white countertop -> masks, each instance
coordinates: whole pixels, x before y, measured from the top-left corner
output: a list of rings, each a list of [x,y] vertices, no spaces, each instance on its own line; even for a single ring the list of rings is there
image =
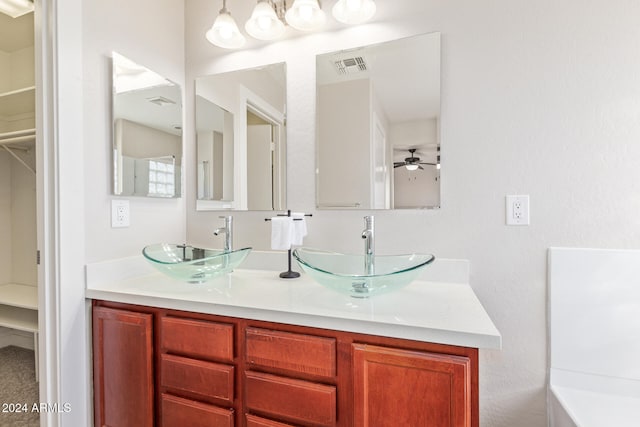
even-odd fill
[[[358,299],[343,295],[319,285],[303,273],[298,279],[281,279],[275,271],[239,269],[230,274],[203,284],[195,284],[177,281],[151,269],[141,256],[88,265],[86,298],[275,322],[407,339],[476,348],[499,349],[501,345],[501,336],[469,285],[465,283],[417,280],[404,288],[390,293],[363,299]]]

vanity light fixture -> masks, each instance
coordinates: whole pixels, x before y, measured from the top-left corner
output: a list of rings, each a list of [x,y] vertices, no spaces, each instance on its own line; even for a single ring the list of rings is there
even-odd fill
[[[226,7],[226,0],[223,0],[223,6],[213,24],[211,28],[207,31],[206,36],[208,41],[217,46],[228,49],[233,49],[242,47],[246,41],[245,37],[240,32],[239,28]]]
[[[250,18],[245,24],[245,28],[248,34],[253,37],[260,40],[273,40],[278,38],[285,32],[285,26],[284,24],[277,15],[269,0],[258,0]]]
[[[27,0],[0,0],[0,12],[1,12],[13,18],[19,17],[33,11],[34,7],[33,1]]]
[[[295,0],[290,9],[288,9],[285,15],[285,19],[290,26],[301,31],[313,31],[322,27],[326,20],[325,14],[321,8],[318,0]]]
[[[245,30],[251,37],[261,40],[276,40],[284,34],[286,25],[298,30],[307,32],[320,29],[326,23],[326,15],[322,8],[321,0],[258,0],[249,19],[245,24]],[[226,7],[226,0],[223,0],[223,5],[213,25],[206,34],[206,38],[213,44],[220,47],[229,49],[240,48],[245,44],[245,39]],[[333,16],[340,22],[347,24],[360,24],[372,18],[376,11],[374,0],[338,0],[332,10]]]
[[[372,18],[376,11],[376,6],[373,0],[338,0],[332,10],[333,17],[340,22],[348,24],[360,24]]]

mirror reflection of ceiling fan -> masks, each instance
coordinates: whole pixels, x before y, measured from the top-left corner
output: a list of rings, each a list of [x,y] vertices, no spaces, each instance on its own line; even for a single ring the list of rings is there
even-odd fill
[[[416,157],[414,153],[418,150],[414,148],[408,149],[410,156],[405,158],[403,162],[394,162],[394,168],[402,167],[403,166],[410,171],[414,171],[418,169],[423,170],[425,169],[420,165],[427,165],[434,166],[438,167],[438,163],[434,163],[422,162],[420,161],[420,157]]]

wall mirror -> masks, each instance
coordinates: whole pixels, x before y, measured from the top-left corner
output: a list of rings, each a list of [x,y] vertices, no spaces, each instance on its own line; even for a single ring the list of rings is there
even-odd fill
[[[182,98],[181,89],[179,85],[115,52],[112,57],[113,83],[112,97],[113,109],[114,194],[121,196],[135,196],[172,198],[181,196],[182,132]]]
[[[196,78],[196,112],[197,210],[231,209],[236,210],[286,210],[286,71],[284,62],[271,65]]]
[[[440,33],[431,33],[379,44],[319,55],[316,61],[317,106],[316,165],[316,196],[318,209],[399,209],[436,208],[440,206]],[[345,185],[345,176],[349,176],[349,185]]]

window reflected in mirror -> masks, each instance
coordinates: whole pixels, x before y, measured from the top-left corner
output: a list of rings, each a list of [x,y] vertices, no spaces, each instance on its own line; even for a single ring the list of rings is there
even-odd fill
[[[317,207],[321,209],[399,209],[438,208],[440,204],[440,33],[431,33],[374,45],[319,55],[316,62],[317,106],[316,171],[316,190]],[[349,185],[345,185],[344,176],[349,176]]]
[[[112,93],[113,111],[114,195],[171,198],[181,197],[182,131],[182,93],[179,85],[119,54],[113,52],[113,89]]]
[[[196,82],[197,210],[286,210],[286,75],[284,62],[256,68],[236,71],[197,78]]]

